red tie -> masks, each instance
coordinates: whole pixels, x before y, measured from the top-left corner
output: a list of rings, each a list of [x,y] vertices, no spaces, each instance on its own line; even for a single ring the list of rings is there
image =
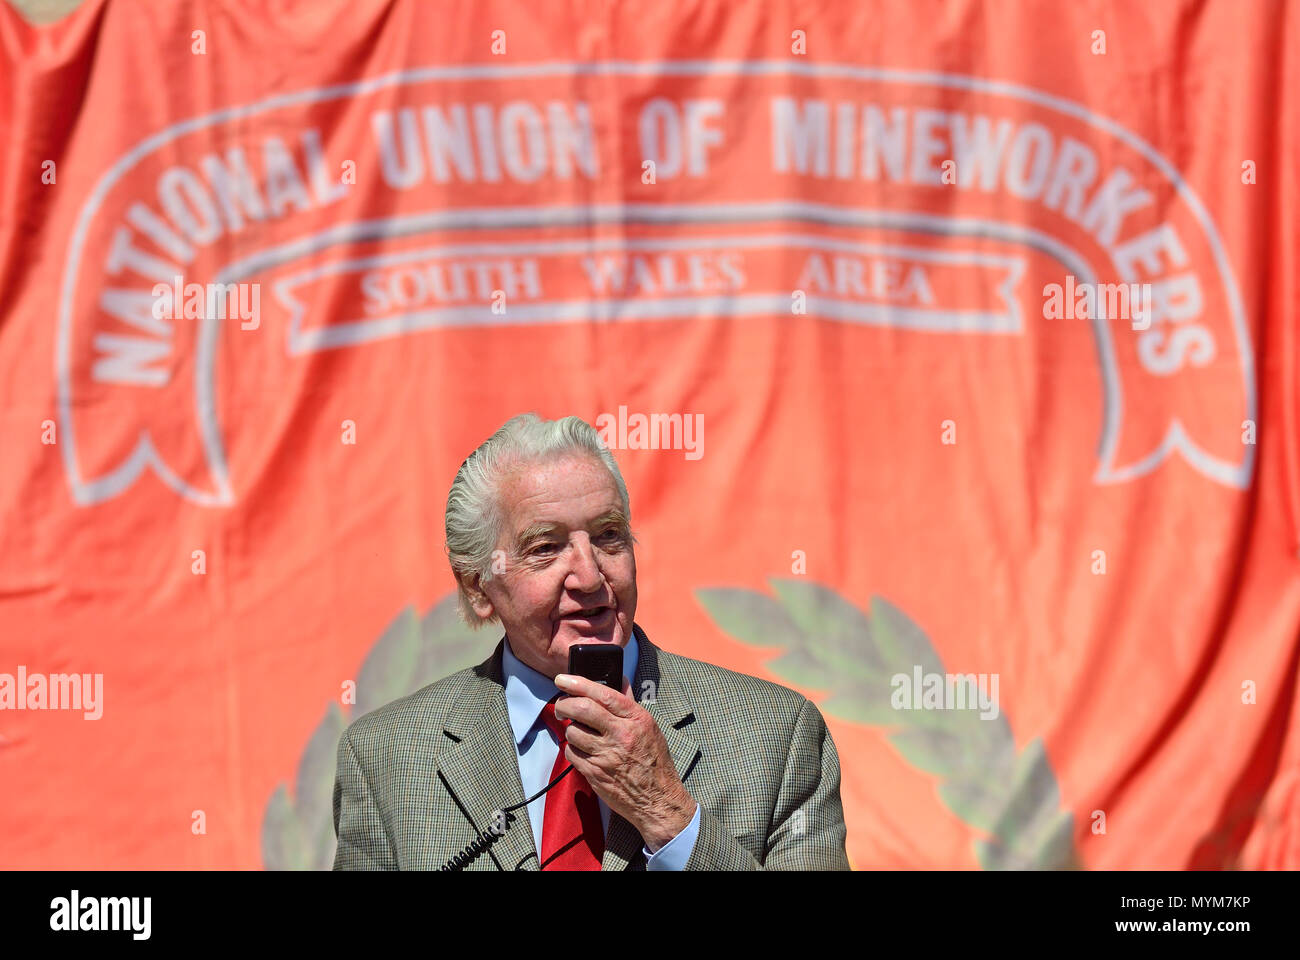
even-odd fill
[[[600,870],[605,846],[602,822],[597,796],[576,767],[545,795],[541,853],[541,870]],[[556,718],[554,701],[545,704],[541,715],[549,729],[558,739],[560,748],[548,783],[560,775],[569,764],[564,751],[567,742],[563,732],[573,720]]]

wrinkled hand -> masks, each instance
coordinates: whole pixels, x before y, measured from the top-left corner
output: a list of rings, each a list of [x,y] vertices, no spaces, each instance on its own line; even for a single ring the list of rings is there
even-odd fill
[[[679,779],[664,738],[651,713],[630,697],[630,684],[625,676],[621,693],[581,676],[562,674],[555,678],[556,685],[567,694],[556,701],[556,717],[575,720],[566,730],[565,756],[611,809],[634,826],[651,852],[655,853],[691,823],[697,805]]]

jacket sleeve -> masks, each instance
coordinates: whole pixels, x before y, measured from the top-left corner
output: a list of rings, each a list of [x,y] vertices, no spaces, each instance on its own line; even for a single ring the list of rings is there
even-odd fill
[[[352,744],[349,728],[344,731],[338,746],[336,779],[333,790],[333,821],[337,841],[333,870],[398,870],[394,845],[379,807],[374,799],[369,780]]]
[[[796,720],[763,857],[758,860],[730,834],[722,822],[702,806],[698,838],[685,870],[850,870],[846,852],[846,832],[840,794],[840,767],[834,742],[817,707],[805,698]]]

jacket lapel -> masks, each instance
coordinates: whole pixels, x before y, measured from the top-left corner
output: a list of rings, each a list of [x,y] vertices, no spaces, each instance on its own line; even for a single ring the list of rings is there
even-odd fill
[[[697,742],[688,732],[695,719],[692,705],[684,695],[681,684],[662,675],[658,651],[639,626],[633,624],[638,643],[638,665],[632,681],[631,695],[651,713],[664,736],[678,776],[690,790],[688,778],[701,752]],[[642,852],[643,839],[632,825],[612,810],[601,871],[641,870],[645,869],[645,858]]]
[[[506,705],[502,669],[503,638],[492,657],[476,668],[475,677],[447,716],[442,735],[457,741],[443,750],[438,769],[475,825],[473,829],[460,811],[454,813],[463,823],[464,847],[481,831],[492,827],[494,811],[520,803],[525,799]],[[488,849],[505,870],[538,870],[538,859],[525,807],[513,812],[515,819],[502,837]],[[492,862],[488,852],[479,858],[485,866]]]

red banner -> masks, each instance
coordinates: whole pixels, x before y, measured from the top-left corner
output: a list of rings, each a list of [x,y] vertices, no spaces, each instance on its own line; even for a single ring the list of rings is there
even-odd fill
[[[455,467],[512,414],[581,415],[614,447],[631,495],[641,577],[638,621],[661,647],[795,687],[820,705],[840,751],[849,854],[855,867],[1300,867],[1300,746],[1295,709],[1300,623],[1300,453],[1296,443],[1298,10],[1281,2],[1068,5],[1028,2],[728,6],[363,2],[289,4],[92,0],[56,24],[34,27],[3,5],[0,389],[0,778],[0,865],[15,866],[328,867],[334,748],[347,720],[488,656],[500,633],[472,633],[456,621],[441,516]]]

